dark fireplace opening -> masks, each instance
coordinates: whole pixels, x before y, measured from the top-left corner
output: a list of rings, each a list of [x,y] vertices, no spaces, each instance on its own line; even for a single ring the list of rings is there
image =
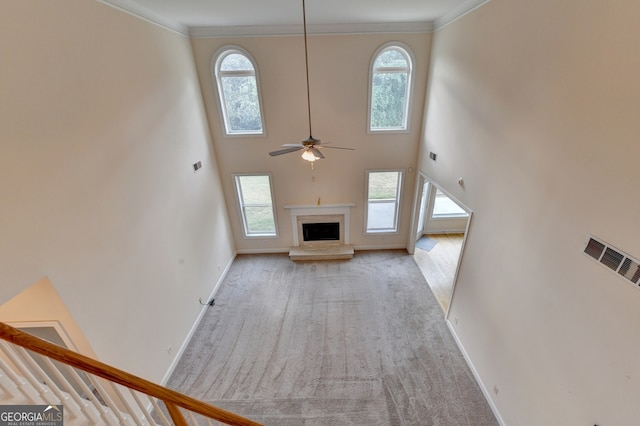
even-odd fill
[[[329,223],[302,223],[303,239],[305,241],[336,241],[340,239],[339,230],[339,222],[333,222]]]

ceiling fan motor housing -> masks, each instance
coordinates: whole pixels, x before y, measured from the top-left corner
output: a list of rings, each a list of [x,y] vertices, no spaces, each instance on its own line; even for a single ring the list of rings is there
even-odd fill
[[[313,146],[317,144],[320,144],[320,140],[313,137],[314,136],[308,136],[310,137],[302,141],[302,144],[305,146]]]

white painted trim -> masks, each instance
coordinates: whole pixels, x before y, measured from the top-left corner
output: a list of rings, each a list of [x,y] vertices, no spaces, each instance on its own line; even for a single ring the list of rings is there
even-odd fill
[[[145,8],[130,0],[96,0],[99,2],[133,16],[150,23],[156,25],[184,36],[189,36],[189,28],[172,20],[169,20]]]
[[[293,245],[297,247],[300,246],[300,241],[298,229],[298,216],[313,216],[320,215],[324,216],[331,215],[340,215],[344,216],[344,228],[341,232],[345,245],[350,245],[350,209],[357,205],[354,203],[344,203],[340,204],[314,205],[285,205],[284,208],[289,209],[292,223],[293,241]]]
[[[131,0],[96,0],[99,2],[148,22],[179,34],[193,38],[272,36],[301,35],[303,32],[302,25],[274,25],[252,26],[231,26],[225,27],[217,26],[190,27],[167,18],[139,5]],[[491,0],[468,0],[459,6],[434,21],[409,22],[367,23],[341,24],[322,24],[308,25],[308,33],[312,35],[327,34],[344,34],[415,33],[431,33],[437,31],[458,19],[480,7]]]
[[[241,249],[237,250],[238,255],[239,254],[280,254],[284,253],[288,254],[290,250],[290,248],[286,247],[288,248],[280,248],[258,249]]]
[[[66,331],[63,325],[60,321],[56,320],[52,320],[50,321],[17,321],[7,322],[7,324],[13,327],[18,329],[39,328],[53,328],[65,344],[66,348],[72,351],[79,353],[78,347]]]
[[[406,250],[406,245],[400,244],[390,244],[388,245],[368,245],[354,246],[354,250],[359,251],[382,250]]]
[[[447,25],[451,23],[489,2],[491,0],[467,0],[449,12],[437,19],[433,22],[434,26],[434,31],[438,31]]]
[[[448,234],[461,234],[465,232],[464,230],[456,229],[445,229],[443,230],[430,230],[427,232],[423,233],[423,235],[429,235]],[[466,230],[467,226],[465,223],[465,228]],[[466,221],[468,224],[468,217]]]
[[[343,208],[347,207],[348,208],[356,207],[356,203],[337,203],[335,204],[324,204],[318,205],[314,204],[294,205],[285,205],[284,208],[287,209],[313,209],[313,211],[318,211],[318,209],[324,209]]]
[[[207,303],[206,305],[201,306],[200,312],[197,317],[191,328],[184,339],[178,351],[176,351],[175,355],[160,384],[165,387],[170,378],[200,323],[206,311],[210,306]],[[209,301],[213,299],[229,271],[237,255],[237,252],[235,252],[222,273],[206,300]]]
[[[354,246],[354,251],[386,250],[405,250],[407,249],[406,245],[400,244],[389,244],[387,245],[364,245]],[[237,254],[288,254],[291,248],[281,248],[279,249],[247,249],[237,250]]]
[[[356,34],[402,33],[430,33],[434,31],[434,26],[432,22],[411,22],[407,23],[371,23],[349,24],[316,24],[308,25],[307,29],[308,35],[333,35]],[[265,36],[297,36],[303,34],[303,25],[266,25],[264,26],[194,27],[189,28],[189,35],[193,38],[239,37]]]
[[[482,380],[480,375],[474,365],[471,359],[466,351],[453,326],[449,320],[445,321],[456,343],[473,375],[498,422],[502,426],[507,426],[493,400],[489,391],[485,384]]]

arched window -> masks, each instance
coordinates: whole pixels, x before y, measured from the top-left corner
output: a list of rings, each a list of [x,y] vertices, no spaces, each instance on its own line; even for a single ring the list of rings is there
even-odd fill
[[[217,86],[220,106],[227,135],[250,134],[264,134],[264,128],[256,67],[249,53],[237,46],[228,46],[221,49],[214,57],[214,75]]]
[[[412,61],[410,52],[407,47],[398,43],[389,43],[379,48],[373,58],[370,71],[369,116],[369,131],[406,131],[407,127],[412,76]]]

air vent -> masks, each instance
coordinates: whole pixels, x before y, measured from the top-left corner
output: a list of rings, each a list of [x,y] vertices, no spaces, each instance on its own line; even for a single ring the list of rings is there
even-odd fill
[[[583,252],[616,273],[621,277],[636,287],[640,282],[640,261],[634,258],[602,241],[590,235],[589,235]]]

